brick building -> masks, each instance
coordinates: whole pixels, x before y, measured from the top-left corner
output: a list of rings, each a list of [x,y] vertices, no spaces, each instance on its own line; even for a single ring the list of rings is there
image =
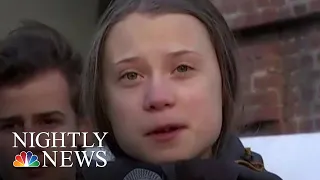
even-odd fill
[[[319,131],[320,129],[320,19],[319,15],[320,7],[320,0],[213,0],[213,2],[223,14],[235,34],[239,47],[239,52],[238,63],[240,74],[243,105],[243,113],[239,124],[243,125],[247,125],[243,132],[248,135],[301,133]]]

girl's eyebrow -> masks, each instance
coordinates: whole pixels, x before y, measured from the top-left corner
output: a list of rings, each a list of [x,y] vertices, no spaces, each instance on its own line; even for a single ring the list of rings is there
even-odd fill
[[[167,54],[167,57],[171,58],[175,58],[180,56],[190,54],[198,56],[202,56],[197,52],[192,50],[177,50],[179,51],[174,51]]]
[[[201,56],[198,52],[191,50],[185,49],[181,49],[183,50],[178,50],[170,52],[166,54],[166,57],[171,59],[174,58],[184,55],[189,54],[195,55],[201,57]],[[120,58],[120,60],[116,60],[115,62],[116,65],[123,64],[133,63],[134,62],[139,61],[144,58],[137,56],[132,56],[130,57]]]
[[[129,64],[140,60],[141,58],[137,56],[132,56],[134,57],[127,57],[120,60],[117,60],[115,64],[115,65],[124,64]]]

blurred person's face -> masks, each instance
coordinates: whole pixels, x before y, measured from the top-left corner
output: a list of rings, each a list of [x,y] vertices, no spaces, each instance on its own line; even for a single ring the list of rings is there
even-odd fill
[[[0,157],[1,161],[0,168],[1,175],[10,180],[21,179],[58,180],[73,172],[68,168],[56,168],[52,167],[46,168],[13,168],[13,162],[15,159],[15,155],[19,154],[22,150],[27,150],[18,142],[18,148],[13,148],[13,132],[76,132],[84,130],[80,120],[78,121],[71,105],[69,87],[65,79],[59,71],[48,71],[48,72],[40,74],[29,80],[21,84],[10,86],[0,87]],[[72,138],[66,138],[65,141],[66,148],[49,148],[43,149],[39,148],[29,148],[33,153],[37,155],[41,166],[43,162],[43,157],[42,150],[46,151],[53,157],[53,150],[62,151],[60,150],[68,151],[75,150],[71,148],[72,142]],[[61,156],[58,152],[57,157],[57,165],[60,166],[61,162]],[[43,138],[40,138],[41,143],[45,144]],[[47,160],[47,165],[50,166],[50,161]],[[56,145],[61,145],[61,141]]]
[[[212,155],[211,149],[220,134],[222,123],[222,88],[220,72],[216,54],[207,31],[203,24],[193,17],[188,15],[171,14],[154,16],[138,14],[132,14],[114,26],[105,43],[105,50],[103,66],[104,76],[104,87],[112,128],[117,141],[121,148],[132,157],[148,162],[157,163],[188,159],[196,157],[206,158]]]

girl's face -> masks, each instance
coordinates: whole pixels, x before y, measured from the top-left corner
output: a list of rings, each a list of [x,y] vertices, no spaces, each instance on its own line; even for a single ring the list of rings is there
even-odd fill
[[[135,14],[130,15],[113,27],[105,43],[103,63],[104,91],[108,104],[108,110],[114,134],[119,145],[127,154],[142,161],[154,163],[162,163],[188,159],[198,157],[205,158],[210,156],[212,146],[220,134],[222,123],[222,88],[220,72],[216,54],[208,33],[203,24],[192,16],[179,14],[170,14],[153,16],[145,14]]]

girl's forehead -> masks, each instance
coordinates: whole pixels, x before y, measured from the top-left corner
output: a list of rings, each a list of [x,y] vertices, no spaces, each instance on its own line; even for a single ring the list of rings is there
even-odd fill
[[[195,51],[199,53],[212,48],[209,35],[204,25],[193,16],[182,14],[167,14],[154,16],[150,16],[143,14],[132,14],[115,25],[108,34],[108,37],[105,42],[104,50],[107,54],[109,59],[111,59],[115,62],[133,56],[137,56],[140,54],[150,53],[154,51],[158,53],[166,53],[184,50],[191,51]]]

